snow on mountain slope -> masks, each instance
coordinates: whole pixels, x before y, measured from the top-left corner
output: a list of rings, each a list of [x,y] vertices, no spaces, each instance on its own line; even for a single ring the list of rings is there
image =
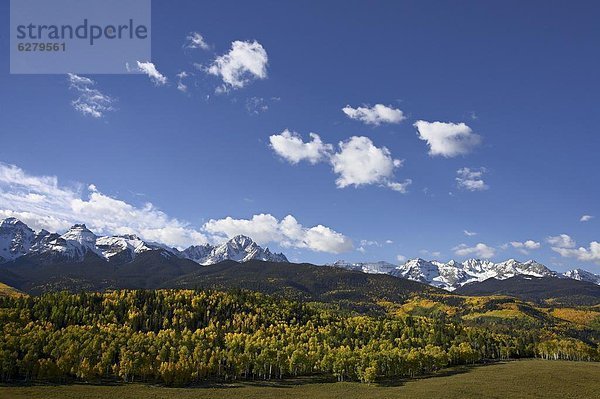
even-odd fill
[[[278,262],[288,262],[285,255],[271,252],[268,248],[264,249],[247,236],[237,236],[221,245],[215,246],[208,244],[190,247],[182,251],[173,248],[169,248],[163,244],[145,241],[135,235],[97,236],[83,224],[77,224],[61,235],[43,230],[37,233],[15,218],[8,218],[0,222],[0,263],[10,262],[22,256],[36,256],[47,262],[81,262],[87,254],[94,254],[110,262],[121,263],[131,262],[138,254],[148,251],[160,251],[163,256],[176,256],[189,259],[203,265],[208,265],[227,260],[234,260],[240,262],[251,260],[260,260]]]
[[[413,259],[398,267],[392,274],[398,276],[425,283],[451,291],[467,283],[483,281],[490,278],[505,279],[518,275],[525,275],[538,277],[549,276],[554,276],[557,274],[544,266],[534,261],[529,261],[522,263],[514,259],[498,263],[494,263],[488,260],[469,259],[461,263],[453,260],[447,263],[434,261],[430,262],[420,259]]]
[[[60,236],[60,238],[79,246],[91,249],[95,247],[97,236],[87,228],[85,224],[74,224],[67,232]]]
[[[339,260],[328,266],[331,266],[341,268],[349,270],[354,270],[372,274],[390,274],[396,267],[396,265],[386,262],[382,261],[376,262],[371,262],[351,263],[341,260]]]
[[[210,265],[226,260],[242,262],[257,260],[276,262],[289,262],[284,254],[271,252],[268,248],[264,249],[247,236],[239,235],[220,245],[215,246],[208,244],[192,246],[182,251],[168,247],[163,244],[145,241],[135,235],[105,236],[97,236],[83,224],[77,224],[61,235],[43,230],[36,233],[25,224],[14,218],[0,219],[0,264],[13,261],[23,256],[39,256],[46,262],[78,262],[83,260],[86,255],[95,255],[108,261],[120,264],[131,262],[138,254],[148,251],[159,251],[164,257],[175,256],[191,260],[202,265]],[[581,269],[574,269],[559,275],[545,266],[532,260],[523,262],[512,259],[503,262],[495,263],[488,260],[469,259],[461,263],[453,260],[446,263],[416,258],[398,266],[387,262],[360,262],[354,263],[339,261],[329,265],[335,267],[375,274],[387,274],[428,284],[451,291],[468,283],[480,282],[493,277],[501,280],[520,275],[536,277],[555,276],[591,282],[600,285],[600,276]]]
[[[581,281],[584,281],[599,285],[600,285],[600,275],[594,274],[588,271],[578,268],[576,269],[570,270],[564,273],[563,272],[563,276],[569,278]]]
[[[489,278],[504,279],[519,275],[523,275],[540,277],[547,276],[556,276],[557,274],[544,266],[534,261],[520,262],[513,259],[498,263],[494,263],[488,260],[469,259],[461,263],[453,260],[446,263],[435,261],[429,261],[419,258],[409,260],[402,265],[396,266],[386,262],[364,263],[351,263],[343,261],[338,261],[328,266],[340,267],[351,270],[357,270],[369,273],[383,273],[420,282],[451,291],[468,283],[482,281]]]
[[[203,265],[208,265],[217,263],[226,260],[232,260],[240,262],[245,262],[249,260],[259,260],[277,262],[288,262],[287,258],[282,253],[272,253],[268,248],[264,249],[254,242],[251,238],[239,234],[223,244],[216,246],[207,245],[195,246],[188,248],[182,252],[183,256],[187,258]]]
[[[435,279],[440,277],[440,275],[438,266],[433,263],[420,258],[408,260],[404,265],[395,268],[392,272],[393,275],[425,283],[431,283]]]
[[[0,263],[13,260],[27,253],[31,247],[35,237],[35,232],[22,222],[15,218],[8,218],[0,222]]]
[[[205,244],[203,245],[194,245],[189,247],[182,251],[180,255],[197,263],[203,264],[210,255],[214,248],[215,247],[209,244]]]
[[[134,235],[122,235],[118,236],[110,236],[98,237],[95,242],[96,247],[104,258],[110,260],[119,257],[130,260],[134,259],[135,255],[146,251],[162,249],[162,248],[147,243]]]

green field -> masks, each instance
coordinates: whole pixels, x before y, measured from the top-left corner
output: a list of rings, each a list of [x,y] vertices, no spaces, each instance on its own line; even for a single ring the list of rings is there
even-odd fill
[[[465,367],[449,369],[437,376],[404,381],[393,381],[383,384],[335,383],[317,382],[313,379],[300,379],[287,382],[273,383],[245,383],[194,388],[168,388],[139,384],[118,385],[112,386],[85,385],[45,386],[0,387],[0,399],[38,398],[49,399],[57,398],[66,399],[118,398],[123,399],[141,398],[145,399],[174,398],[180,399],[193,398],[221,398],[225,399],[262,398],[406,398],[536,398],[600,398],[600,363],[530,360],[523,360],[485,366]]]

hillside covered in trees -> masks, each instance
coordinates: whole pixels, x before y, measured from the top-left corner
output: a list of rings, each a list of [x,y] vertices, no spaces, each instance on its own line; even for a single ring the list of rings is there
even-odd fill
[[[0,380],[4,382],[45,380],[59,382],[78,380],[95,382],[107,379],[155,382],[171,385],[187,385],[209,380],[227,381],[241,379],[274,379],[308,375],[324,375],[343,380],[370,382],[380,378],[407,377],[433,372],[449,365],[512,358],[539,357],[550,359],[599,360],[600,327],[597,322],[598,308],[584,310],[552,309],[542,310],[508,298],[471,298],[452,296],[413,297],[403,302],[379,302],[385,313],[359,313],[331,304],[298,301],[241,290],[231,292],[178,290],[151,291],[117,291],[102,293],[50,293],[39,296],[16,296],[0,298]]]

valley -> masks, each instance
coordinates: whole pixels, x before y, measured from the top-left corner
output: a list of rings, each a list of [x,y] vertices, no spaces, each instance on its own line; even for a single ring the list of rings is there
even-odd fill
[[[67,384],[78,393],[80,383],[139,383],[181,388],[206,384],[247,384],[262,380],[275,385],[309,380],[305,387],[315,387],[319,379],[384,385],[389,381],[412,381],[423,376],[451,374],[458,367],[469,371],[473,365],[527,359],[565,360],[588,363],[600,360],[600,285],[582,279],[583,274],[560,275],[535,262],[510,261],[495,263],[475,259],[445,264],[415,259],[393,268],[383,262],[368,264],[341,263],[325,266],[290,263],[283,254],[274,254],[243,235],[216,246],[207,245],[180,250],[130,236],[97,237],[83,225],[76,225],[62,235],[34,231],[14,218],[0,223],[0,235],[6,260],[0,266],[0,320],[3,332],[0,342],[0,378],[5,384]],[[124,393],[147,389],[145,385],[126,386]],[[462,276],[451,285],[448,276]],[[82,395],[95,395],[93,388]]]

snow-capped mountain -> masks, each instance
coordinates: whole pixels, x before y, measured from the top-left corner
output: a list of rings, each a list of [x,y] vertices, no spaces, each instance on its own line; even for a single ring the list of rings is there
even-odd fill
[[[7,218],[0,222],[0,263],[14,260],[15,259],[26,254],[30,249],[34,242],[36,235],[34,231],[30,229],[27,225],[15,218]]]
[[[422,259],[413,259],[400,266],[392,272],[393,275],[425,283],[451,291],[463,285],[474,282],[480,282],[492,278],[503,280],[518,275],[523,275],[539,277],[556,276],[556,274],[543,265],[531,260],[523,263],[513,259],[498,263],[487,260],[469,259],[461,263],[453,260],[447,263],[432,261],[426,261]]]
[[[232,260],[240,262],[245,262],[249,260],[259,260],[277,262],[288,262],[287,258],[281,253],[272,253],[268,248],[264,249],[257,244],[249,237],[242,235],[238,235],[223,244],[216,246],[212,246],[208,244],[197,246],[192,246],[182,251],[182,255],[187,258],[203,265],[208,265],[217,263],[226,260]]]
[[[361,271],[365,273],[376,274],[390,274],[397,266],[393,264],[386,262],[382,261],[376,262],[366,262],[352,263],[341,260],[339,260],[327,266],[331,266],[350,270]]]
[[[137,254],[148,251],[155,250],[165,250],[160,246],[146,242],[134,235],[120,235],[118,236],[110,236],[98,237],[95,242],[95,246],[99,250],[103,257],[109,260],[114,260],[118,259],[125,262],[133,260]]]
[[[461,285],[462,283],[470,280],[470,275],[464,269],[462,264],[452,261],[447,264],[435,261],[427,261],[420,258],[408,260],[404,265],[399,266],[390,273],[397,277],[401,277],[431,285],[441,288],[447,289]]]
[[[97,256],[107,261],[121,264],[131,262],[138,254],[149,251],[159,251],[164,257],[175,256],[188,259],[203,265],[208,265],[227,260],[242,262],[250,260],[259,260],[279,262],[289,262],[283,254],[271,252],[268,248],[264,249],[247,236],[237,236],[221,245],[215,246],[208,244],[190,247],[182,251],[168,247],[162,244],[145,241],[134,235],[98,236],[88,229],[85,224],[77,224],[61,235],[43,230],[36,233],[24,223],[13,217],[0,221],[0,264],[13,261],[24,256],[35,257],[42,262],[82,262],[87,255]]]
[[[264,249],[247,236],[239,235],[220,245],[207,244],[191,246],[183,251],[158,243],[146,241],[134,235],[97,236],[83,224],[76,224],[62,235],[44,230],[36,232],[17,219],[8,218],[0,221],[0,264],[14,261],[22,257],[35,257],[36,261],[44,263],[72,262],[81,262],[88,256],[97,257],[113,264],[125,264],[133,261],[139,254],[150,251],[155,251],[166,258],[173,257],[191,260],[202,265],[210,265],[226,260],[241,262],[256,260],[276,262],[289,262],[283,253],[272,253],[268,248]],[[585,281],[600,285],[600,276],[581,269],[576,269],[560,274],[533,260],[522,262],[512,259],[503,262],[495,263],[488,260],[470,259],[460,262],[452,260],[446,263],[418,258],[409,260],[400,266],[385,262],[361,262],[353,263],[341,261],[326,265],[373,274],[387,274],[420,282],[452,291],[468,283],[479,282],[492,278],[503,280],[514,276],[559,277]]]
[[[588,271],[578,268],[563,273],[563,276],[569,278],[581,281],[584,281],[600,285],[600,275],[594,274]]]
[[[386,262],[366,263],[351,263],[340,261],[328,266],[342,267],[346,269],[359,270],[368,273],[386,273],[398,277],[420,282],[451,291],[468,283],[479,282],[492,278],[502,280],[519,275],[539,277],[560,277],[560,275],[541,264],[532,260],[523,262],[512,259],[503,262],[495,263],[488,260],[470,259],[463,262],[452,260],[446,263],[435,261],[429,261],[419,258],[406,261],[403,265],[396,266]],[[575,278],[579,276],[583,279],[593,279],[595,275],[589,272],[582,271],[577,274],[569,275],[565,273],[566,277]],[[600,279],[596,276],[599,280],[595,283],[600,284]]]
[[[85,224],[76,224],[69,229],[66,233],[52,240],[48,241],[46,246],[40,246],[38,253],[51,257],[56,256],[73,261],[81,261],[89,251],[102,257],[102,253],[96,247],[97,236],[86,227]]]
[[[8,218],[0,223],[0,263],[11,261],[23,256],[33,256],[45,262],[58,262],[62,261],[79,262],[83,260],[87,254],[91,253],[107,260],[118,260],[122,262],[131,261],[137,253],[152,250],[164,250],[162,246],[145,242],[134,236],[97,236],[83,224],[77,224],[61,235],[43,230],[36,233],[23,223],[13,218]]]

